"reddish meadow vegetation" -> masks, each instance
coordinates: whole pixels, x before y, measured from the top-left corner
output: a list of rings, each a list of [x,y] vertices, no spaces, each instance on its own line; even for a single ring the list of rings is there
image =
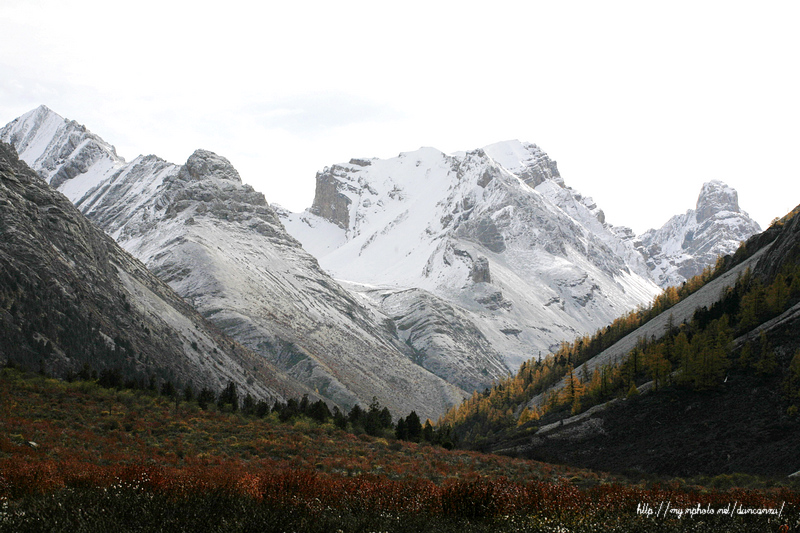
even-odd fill
[[[787,488],[708,490],[675,481],[661,485],[635,484],[603,474],[578,469],[346,433],[329,424],[320,425],[304,419],[283,425],[273,416],[260,419],[210,410],[138,392],[102,389],[92,382],[70,383],[25,375],[7,368],[0,379],[0,530],[122,531],[195,531],[253,531],[559,531],[637,531],[645,530],[682,531],[687,525],[737,531],[794,530],[797,526],[800,495]],[[666,501],[674,509],[723,509],[735,504],[744,509],[780,509],[781,515],[740,515],[652,516],[642,510],[663,508]]]

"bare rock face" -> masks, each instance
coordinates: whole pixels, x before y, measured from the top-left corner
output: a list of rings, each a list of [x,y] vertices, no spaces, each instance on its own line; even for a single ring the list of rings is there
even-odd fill
[[[712,181],[704,184],[697,201],[696,210],[696,219],[699,225],[722,212],[741,213],[738,203],[738,194],[736,190],[727,186],[722,181]]]
[[[492,385],[498,377],[504,375],[507,371],[503,358],[464,312],[430,293],[417,289],[402,290],[380,289],[365,289],[358,293],[371,301],[391,319],[398,336],[411,350],[411,354],[416,363],[438,376],[458,386],[465,391],[481,391]]]
[[[206,150],[196,150],[189,158],[178,174],[179,179],[187,180],[198,179],[213,178],[241,183],[241,179],[238,172],[230,163],[227,159]]]
[[[479,218],[465,219],[458,227],[457,234],[460,238],[467,239],[479,243],[489,251],[497,253],[501,253],[506,249],[505,238],[492,217],[487,216]]]
[[[773,235],[777,236],[764,257],[760,260],[754,273],[760,276],[769,284],[783,269],[786,264],[796,264],[800,262],[800,216],[790,214],[777,224],[773,225],[759,237],[764,240],[771,239]],[[793,213],[800,212],[800,205],[794,209]]]
[[[348,227],[350,223],[349,207],[351,203],[350,198],[340,192],[338,188],[339,181],[328,171],[322,173],[318,173],[316,179],[316,185],[314,201],[311,210],[316,215],[344,229]]]
[[[543,156],[537,159],[534,164],[530,165],[523,169],[519,176],[524,182],[533,188],[549,180],[564,186],[564,183],[558,170],[556,161],[551,160],[544,153]]]
[[[475,259],[470,274],[471,280],[476,283],[491,283],[491,278],[489,261],[486,257],[482,256]]]

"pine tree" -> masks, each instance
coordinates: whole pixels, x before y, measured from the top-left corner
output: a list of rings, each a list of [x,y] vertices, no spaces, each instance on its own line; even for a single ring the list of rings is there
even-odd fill
[[[400,418],[397,423],[395,431],[395,435],[398,440],[409,440],[408,429],[406,424],[406,420],[404,418]]]
[[[331,417],[332,415],[326,403],[320,399],[310,405],[307,409],[307,414],[310,418],[319,423],[322,424],[326,423]]]
[[[673,357],[680,370],[677,376],[676,381],[682,384],[687,384],[692,381],[691,370],[691,348],[686,333],[681,331],[675,338],[673,345]]]
[[[255,409],[255,413],[258,418],[264,418],[270,411],[269,405],[267,401],[262,399],[257,402]]]
[[[739,368],[743,370],[747,370],[753,366],[752,345],[750,341],[746,341],[742,347],[737,363]]]
[[[309,410],[310,406],[310,402],[308,394],[304,394],[301,399],[298,406],[300,413],[304,415],[308,415]]]
[[[201,409],[205,410],[210,403],[214,403],[216,399],[216,394],[211,390],[205,387],[203,387],[197,397],[198,405]]]
[[[784,396],[790,404],[796,406],[800,400],[800,349],[798,349],[791,360],[789,366],[786,378],[783,383]]]
[[[184,401],[189,402],[193,401],[194,399],[194,392],[191,381],[184,387],[183,391],[183,395]]]
[[[722,382],[727,364],[727,349],[730,343],[729,329],[727,323],[727,317],[712,321],[703,332],[695,334],[691,343],[691,369],[694,387],[698,389],[709,389],[717,386]]]
[[[766,305],[771,315],[777,315],[783,312],[789,300],[790,294],[790,289],[786,281],[786,277],[783,273],[779,273],[767,289],[766,294]]]
[[[539,418],[536,408],[531,409],[526,406],[521,413],[516,425],[520,426],[532,421],[538,420]]]
[[[256,403],[254,398],[248,392],[243,400],[242,405],[242,413],[246,415],[251,415],[255,414],[256,407]]]
[[[570,407],[572,414],[577,414],[581,409],[581,399],[585,392],[585,388],[576,374],[571,364],[568,364],[567,369],[566,380],[562,395],[562,402]]]
[[[670,382],[671,365],[665,356],[665,348],[664,343],[660,343],[648,349],[647,356],[647,360],[648,372],[654,383],[654,389],[657,390],[662,386]]]
[[[434,442],[434,429],[430,419],[427,419],[423,427],[422,432],[422,438],[425,442],[432,443]]]
[[[750,289],[742,298],[740,304],[739,327],[742,332],[749,331],[760,324],[767,310],[766,293],[760,281],[757,278],[751,285]]]
[[[160,394],[168,398],[171,398],[176,395],[175,387],[170,380],[167,380],[162,383],[160,390]]]
[[[235,383],[231,381],[219,396],[217,400],[218,409],[223,409],[227,404],[233,412],[237,412],[239,405],[238,396]]]
[[[759,359],[756,364],[755,367],[757,374],[762,376],[766,376],[774,374],[777,368],[777,362],[773,348],[764,331],[761,331],[759,339],[760,351]]]
[[[364,431],[364,421],[366,417],[364,410],[356,403],[351,409],[347,416],[347,419],[351,426],[354,433],[359,433]]]
[[[333,422],[336,427],[345,431],[347,427],[347,419],[341,411],[338,406],[334,406],[333,413]]]
[[[408,440],[414,442],[419,442],[422,435],[422,426],[419,418],[416,412],[412,411],[406,418],[406,426],[407,430]]]

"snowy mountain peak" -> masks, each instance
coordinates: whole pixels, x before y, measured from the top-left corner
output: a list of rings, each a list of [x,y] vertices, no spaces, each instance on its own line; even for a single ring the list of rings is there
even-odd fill
[[[723,182],[718,180],[713,180],[703,184],[696,206],[696,214],[697,222],[701,223],[711,217],[718,213],[726,211],[734,213],[741,213],[738,203],[738,195],[737,191]]]
[[[547,180],[552,180],[561,187],[565,186],[564,182],[559,173],[556,162],[551,160],[548,155],[535,144],[523,142],[516,140],[510,140],[489,145],[483,148],[484,153],[507,170],[517,176],[530,186],[534,188]]]
[[[180,172],[179,177],[186,180],[196,180],[209,178],[209,177],[241,183],[241,179],[238,172],[227,159],[207,150],[198,149],[190,156]]]
[[[663,288],[681,283],[702,272],[705,266],[713,265],[717,257],[735,252],[740,242],[761,231],[760,226],[739,208],[737,191],[720,180],[713,180],[702,185],[695,209],[673,217],[659,229],[651,229],[639,236],[635,245],[646,261],[654,279]]]
[[[13,120],[0,130],[0,140],[14,146],[21,159],[27,162],[43,179],[66,195],[71,201],[76,202],[88,191],[108,177],[125,164],[124,160],[116,154],[115,148],[77,122],[67,120],[43,105]]]
[[[403,298],[388,298],[396,315],[389,319],[361,298],[352,295],[321,270],[318,263],[285,230],[275,211],[267,203],[263,194],[244,184],[228,160],[204,149],[194,152],[183,165],[176,165],[153,156],[141,156],[126,164],[114,155],[112,147],[80,126],[41,108],[4,127],[1,134],[13,137],[17,150],[34,137],[39,151],[28,161],[46,180],[68,168],[76,172],[58,186],[90,220],[99,226],[227,334],[277,366],[291,382],[300,381],[321,396],[345,409],[359,402],[366,406],[375,396],[394,413],[407,413],[414,409],[421,416],[434,419],[469,394],[430,369],[448,368],[448,377],[460,372],[459,385],[485,387],[508,370],[496,358],[485,363],[479,355],[466,375],[462,365],[432,358],[422,367],[419,356],[406,344],[393,320],[405,312],[415,335],[434,345],[450,340],[421,330],[412,309],[406,308]],[[489,351],[488,343],[471,343],[466,334],[462,354],[476,359],[475,349]],[[371,163],[356,160],[346,168],[369,168]],[[403,157],[403,166],[415,166],[416,157]],[[203,361],[213,373],[213,360]],[[437,328],[447,328],[447,321],[439,321]],[[336,167],[329,172],[341,174]]]

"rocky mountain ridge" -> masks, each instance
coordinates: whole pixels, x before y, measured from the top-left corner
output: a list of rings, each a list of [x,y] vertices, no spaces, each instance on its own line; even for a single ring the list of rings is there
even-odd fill
[[[217,392],[233,381],[242,393],[269,400],[284,399],[287,395],[314,394],[312,390],[285,375],[265,360],[227,337],[204,319],[171,289],[84,217],[65,196],[51,188],[20,160],[10,145],[0,142],[0,299],[0,325],[3,341],[0,345],[0,360],[24,365],[59,375],[79,372],[85,364],[96,371],[118,371],[124,379],[170,381],[176,386],[192,385],[196,392],[205,387]]]
[[[733,253],[743,240],[761,231],[760,226],[739,208],[737,192],[722,182],[715,180],[704,184],[700,192],[695,209],[673,217],[659,229],[646,231],[636,239],[635,246],[645,259],[655,281],[662,287],[677,285],[690,278],[701,273],[705,267],[713,265],[718,257]]]

